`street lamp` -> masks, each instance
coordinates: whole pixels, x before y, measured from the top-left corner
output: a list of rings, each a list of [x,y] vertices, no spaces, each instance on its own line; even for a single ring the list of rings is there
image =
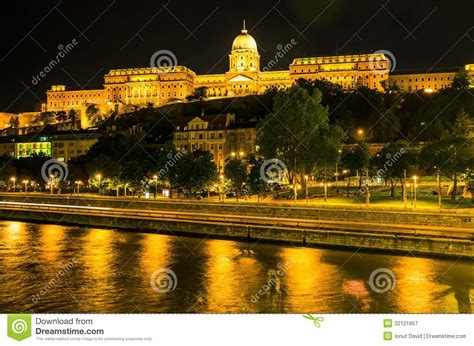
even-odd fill
[[[224,175],[222,174],[219,175],[220,181],[220,189],[219,194],[220,196],[222,192],[222,202],[224,202],[225,193],[224,195],[223,191],[224,177]]]
[[[308,203],[308,182],[309,176],[307,175],[304,176],[305,182],[305,193],[306,203]]]
[[[97,174],[96,177],[97,180],[98,178],[98,185],[99,193],[99,197],[101,194],[101,178],[102,178],[101,174]]]
[[[239,154],[240,157],[242,157],[246,154],[242,151],[240,151]]]
[[[50,175],[50,192],[51,196],[53,194],[54,184],[54,175]]]
[[[27,185],[29,181],[27,180],[23,180],[23,182],[25,189],[25,193],[27,193]]]
[[[414,191],[413,196],[413,207],[416,208],[416,194],[417,180],[417,176],[415,176],[417,175],[413,176],[414,181],[414,185],[413,190]]]
[[[440,169],[435,166],[434,167],[436,170],[437,168],[437,181],[438,199],[438,207],[441,208],[442,208],[442,191],[441,184]]]
[[[155,184],[155,190],[154,197],[156,200],[157,196],[157,191],[158,177],[159,176],[155,175],[153,177]]]
[[[321,186],[325,187],[324,188],[324,202],[327,202],[327,187],[331,185],[329,184],[325,182],[326,183],[321,183]]]
[[[75,181],[75,183],[77,186],[77,192],[79,195],[80,191],[80,186],[82,183],[82,181],[78,180],[80,181]]]
[[[339,174],[338,169],[338,164],[340,159],[340,155],[342,152],[341,148],[340,150],[339,148],[336,162],[336,170],[335,174],[336,182],[336,186],[338,186],[338,178]]]
[[[16,188],[16,179],[15,177],[11,177],[10,180],[12,181],[13,185],[13,192],[15,192]]]

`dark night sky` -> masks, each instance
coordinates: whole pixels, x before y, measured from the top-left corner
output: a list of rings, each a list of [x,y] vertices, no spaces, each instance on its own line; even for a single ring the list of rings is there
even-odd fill
[[[227,54],[233,39],[239,32],[244,17],[259,46],[263,67],[276,53],[278,44],[285,44],[293,38],[298,42],[278,67],[286,70],[293,57],[365,53],[383,49],[394,53],[398,69],[462,66],[467,63],[474,63],[473,41],[474,37],[473,16],[474,6],[472,0],[441,1],[403,0],[380,1],[376,0],[293,0],[185,1],[171,0],[163,10],[164,1],[139,0],[23,1],[16,0],[10,10],[2,9],[0,24],[2,35],[0,58],[1,80],[0,111],[16,112],[33,110],[36,103],[45,98],[45,92],[51,84],[65,84],[72,88],[90,88],[102,86],[104,74],[111,68],[149,67],[151,54],[160,49],[170,49],[177,57],[179,65],[185,65],[200,74],[226,72],[228,64]],[[32,77],[45,67],[57,54],[59,44],[67,44],[74,38],[80,43],[37,85],[32,85]],[[134,35],[140,31],[140,37]]]

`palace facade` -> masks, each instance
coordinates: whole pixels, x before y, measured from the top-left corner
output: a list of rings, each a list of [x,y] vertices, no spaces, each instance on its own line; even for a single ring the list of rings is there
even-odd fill
[[[412,92],[420,90],[427,92],[434,92],[450,87],[460,68],[448,68],[444,69],[435,69],[427,73],[421,70],[415,70],[395,71],[390,74],[389,79],[389,85],[398,87],[399,90],[403,92]],[[469,64],[464,66],[464,67],[471,79],[471,87],[474,80],[474,64]]]
[[[381,91],[388,85],[396,85],[403,91],[412,91],[419,90],[436,91],[450,85],[457,71],[404,72],[390,72],[390,59],[383,54],[375,53],[367,54],[298,58],[294,59],[287,70],[273,71],[270,67],[276,65],[271,61],[262,69],[257,43],[254,38],[246,31],[245,24],[240,34],[234,39],[229,56],[229,67],[227,73],[199,75],[185,66],[166,66],[110,70],[105,76],[103,88],[94,90],[67,90],[64,85],[54,85],[47,92],[47,99],[41,110],[53,112],[75,110],[81,114],[81,127],[86,129],[89,125],[85,112],[89,105],[95,105],[104,115],[114,111],[118,113],[129,112],[136,107],[157,106],[178,102],[183,102],[199,88],[205,87],[206,97],[210,99],[261,94],[270,88],[284,89],[291,86],[299,79],[315,80],[324,79],[350,90],[362,86]],[[465,65],[471,76],[474,74],[474,65]],[[284,49],[287,54],[290,49]]]
[[[239,35],[234,39],[229,57],[229,68],[227,72],[220,74],[199,75],[185,66],[153,67],[122,69],[113,69],[104,76],[104,89],[88,90],[67,90],[64,85],[54,85],[47,92],[47,100],[43,107],[43,111],[67,111],[74,109],[83,114],[89,105],[95,105],[104,113],[110,111],[125,112],[133,106],[143,107],[152,104],[156,106],[177,102],[183,102],[200,87],[205,87],[208,99],[261,94],[270,88],[284,89],[294,84],[297,79],[304,78],[308,80],[326,79],[347,89],[353,89],[360,85],[383,91],[383,84],[389,77],[389,60],[382,54],[370,54],[298,58],[294,59],[288,70],[272,71],[266,66],[262,72],[257,43],[244,27]],[[87,126],[86,122],[82,121],[83,128]]]

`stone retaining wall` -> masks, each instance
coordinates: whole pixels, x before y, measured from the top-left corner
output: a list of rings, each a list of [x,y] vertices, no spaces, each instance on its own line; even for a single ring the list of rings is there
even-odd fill
[[[118,221],[113,223],[113,228],[125,229],[133,231],[151,231],[159,233],[186,234],[209,237],[229,238],[252,241],[265,241],[282,242],[296,246],[325,246],[393,252],[407,253],[421,255],[457,257],[462,256],[468,258],[473,256],[473,242],[469,240],[456,240],[440,237],[432,237],[411,235],[409,236],[390,233],[381,233],[322,230],[313,230],[281,227],[253,226],[235,224],[200,222],[151,220],[128,217],[121,217]],[[111,218],[107,216],[56,213],[47,211],[7,210],[0,210],[0,218],[11,220],[21,220],[55,224],[72,224],[84,226],[111,228]]]

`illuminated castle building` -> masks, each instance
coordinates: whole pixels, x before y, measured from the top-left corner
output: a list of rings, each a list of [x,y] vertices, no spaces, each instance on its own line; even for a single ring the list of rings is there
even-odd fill
[[[457,71],[432,71],[428,73],[418,72],[390,72],[390,61],[388,57],[380,53],[318,57],[295,58],[287,70],[274,71],[270,68],[277,64],[272,60],[262,69],[256,40],[246,31],[245,24],[241,32],[234,40],[229,58],[229,68],[227,72],[220,74],[199,75],[185,66],[165,66],[111,70],[104,77],[105,81],[103,89],[91,90],[66,90],[65,85],[54,85],[47,92],[47,101],[43,106],[43,111],[59,112],[74,109],[81,113],[81,128],[87,128],[89,124],[84,114],[89,105],[95,105],[101,113],[107,114],[113,111],[120,113],[131,111],[134,107],[159,106],[170,103],[183,102],[199,88],[206,90],[206,97],[210,99],[261,94],[270,88],[284,89],[291,86],[299,79],[313,80],[324,79],[348,90],[362,86],[381,91],[388,86],[396,86],[402,91],[414,91],[418,90],[435,91],[450,86]],[[281,48],[287,53],[296,42],[292,41]],[[474,74],[473,64],[464,66],[471,76]]]
[[[156,106],[176,102],[183,102],[200,87],[205,87],[208,99],[261,94],[271,87],[282,89],[292,86],[300,77],[309,80],[326,79],[347,89],[353,89],[362,86],[383,91],[383,82],[388,79],[389,69],[389,60],[382,54],[348,55],[339,56],[295,58],[287,71],[272,71],[266,66],[262,72],[259,52],[256,41],[247,31],[244,24],[240,34],[234,39],[229,57],[229,70],[222,74],[199,75],[185,66],[153,67],[110,70],[105,76],[104,88],[95,90],[66,90],[65,85],[54,85],[47,93],[47,100],[42,111],[68,111],[73,108],[83,114],[88,105],[95,105],[104,113],[111,111],[124,112],[131,106],[145,106],[152,104]],[[82,126],[87,128],[87,122],[82,120]]]

